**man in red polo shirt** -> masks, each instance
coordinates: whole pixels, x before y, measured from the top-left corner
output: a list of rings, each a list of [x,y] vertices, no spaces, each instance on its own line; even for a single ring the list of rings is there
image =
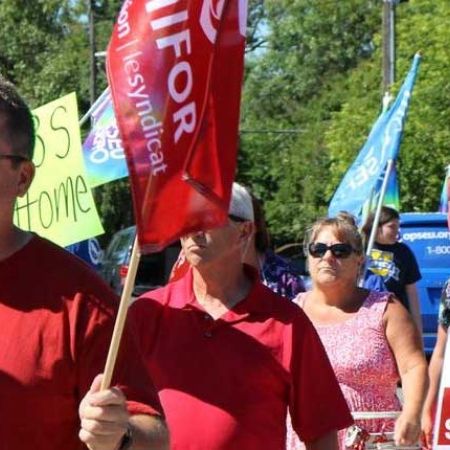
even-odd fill
[[[100,391],[100,377],[93,378],[103,370],[112,334],[117,306],[117,298],[101,279],[83,262],[54,244],[34,234],[17,228],[13,223],[14,207],[17,197],[25,195],[33,179],[35,167],[32,161],[35,137],[31,112],[12,85],[0,76],[0,369],[0,450],[86,450],[85,442],[93,450],[114,450],[132,448],[166,449],[168,441],[167,433],[160,413],[160,402],[141,360],[132,332],[127,327],[121,346],[121,354],[113,380],[123,389],[113,388]]]
[[[285,448],[285,431],[286,414],[289,407],[294,428],[305,443],[308,450],[334,450],[338,448],[336,431],[351,424],[352,420],[324,350],[311,323],[297,306],[284,300],[261,283],[256,272],[240,263],[253,231],[253,211],[249,194],[242,186],[234,184],[228,224],[220,228],[191,234],[181,239],[183,250],[190,265],[188,272],[180,279],[160,289],[147,293],[135,302],[130,310],[130,317],[137,329],[147,367],[153,378],[166,416],[172,448],[179,450],[281,450]]]

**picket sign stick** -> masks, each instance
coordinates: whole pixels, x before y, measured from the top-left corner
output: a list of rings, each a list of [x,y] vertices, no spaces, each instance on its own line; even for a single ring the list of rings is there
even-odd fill
[[[124,288],[122,293],[113,333],[105,366],[101,387],[102,390],[110,388],[113,373],[125,324],[128,310],[131,300],[132,292],[140,259],[140,254],[137,237],[136,235],[133,246],[128,271],[125,280]]]

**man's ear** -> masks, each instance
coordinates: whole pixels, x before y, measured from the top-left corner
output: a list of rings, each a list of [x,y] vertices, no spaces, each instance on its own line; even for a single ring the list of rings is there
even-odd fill
[[[252,237],[256,230],[255,225],[253,222],[247,221],[249,222],[243,222],[240,227],[241,232],[240,236],[241,240],[246,241],[247,241]]]
[[[34,178],[35,172],[35,167],[33,162],[29,161],[25,161],[20,164],[19,171],[19,178],[18,182],[17,191],[19,197],[23,197],[28,190]]]

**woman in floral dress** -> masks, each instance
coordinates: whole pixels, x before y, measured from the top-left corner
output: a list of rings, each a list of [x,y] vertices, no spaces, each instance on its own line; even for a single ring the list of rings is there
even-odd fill
[[[394,432],[395,445],[411,445],[417,442],[420,432],[420,418],[427,385],[427,367],[418,330],[408,312],[392,294],[370,291],[357,287],[357,280],[364,263],[362,239],[355,224],[347,215],[335,218],[318,220],[312,228],[308,241],[308,260],[313,286],[312,291],[298,295],[296,300],[314,324],[327,352],[344,395],[352,412],[369,412],[400,411],[401,405],[396,394],[398,380],[402,381],[404,400],[403,410],[397,420],[376,419],[355,421],[358,426],[370,433]],[[288,423],[287,449],[292,450],[302,447]],[[344,430],[340,434],[340,450],[345,449]]]

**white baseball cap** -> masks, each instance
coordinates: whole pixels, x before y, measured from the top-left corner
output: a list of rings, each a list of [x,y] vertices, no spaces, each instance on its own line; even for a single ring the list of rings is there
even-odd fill
[[[234,181],[232,188],[232,192],[229,209],[229,214],[236,217],[249,221],[254,222],[254,213],[251,195],[247,189],[243,186],[235,182]]]

